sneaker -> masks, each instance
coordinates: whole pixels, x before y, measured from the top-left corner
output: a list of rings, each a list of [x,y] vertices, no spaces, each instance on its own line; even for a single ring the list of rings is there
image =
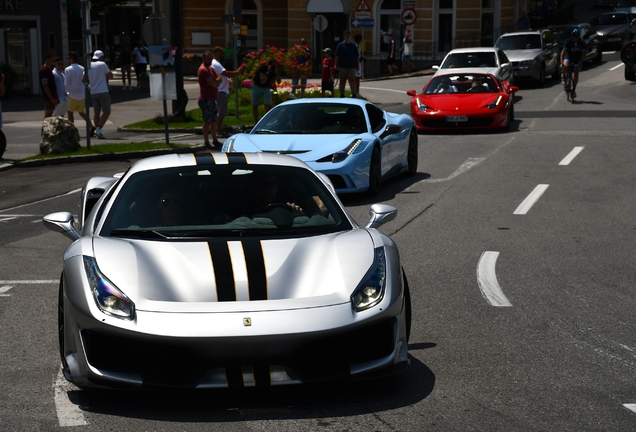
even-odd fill
[[[561,84],[565,85],[566,83],[566,81],[564,77],[562,77],[561,80]]]
[[[218,140],[214,140],[212,143],[213,147],[222,147],[223,144],[219,141]]]
[[[577,96],[575,91],[572,91],[572,98],[576,98]]]
[[[97,128],[95,132],[95,135],[100,139],[106,139],[104,135],[102,133],[101,128]]]
[[[204,142],[204,144],[205,148],[209,150],[213,150],[215,146],[211,144],[208,142]]]
[[[124,87],[121,89],[126,90],[127,89],[126,86],[122,86]]]
[[[90,135],[91,137],[95,136],[96,127],[95,129],[95,127],[91,127],[90,131]]]

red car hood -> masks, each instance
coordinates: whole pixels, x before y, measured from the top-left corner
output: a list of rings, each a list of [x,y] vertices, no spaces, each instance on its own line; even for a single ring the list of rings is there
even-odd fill
[[[458,94],[443,94],[430,96],[426,95],[419,95],[420,102],[429,107],[443,111],[461,111],[477,109],[481,108],[489,103],[494,102],[501,93],[490,93]]]

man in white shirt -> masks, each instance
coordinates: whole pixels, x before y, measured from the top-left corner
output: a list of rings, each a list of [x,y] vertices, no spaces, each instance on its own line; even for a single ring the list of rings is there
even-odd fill
[[[94,109],[94,115],[95,135],[101,139],[106,139],[102,133],[102,129],[105,125],[111,111],[111,100],[108,88],[108,79],[112,79],[113,75],[108,66],[104,61],[104,53],[100,50],[96,50],[92,58],[91,66],[88,72],[90,89],[92,102]]]
[[[68,104],[65,86],[64,64],[62,58],[58,57],[55,60],[55,65],[53,70],[53,74],[55,79],[55,83],[58,96],[60,103],[56,105],[52,115],[55,116],[64,116],[66,113]]]
[[[234,71],[228,71],[222,64],[225,56],[223,47],[218,46],[213,49],[214,57],[211,65],[217,74],[221,76],[222,81],[218,88],[217,105],[217,137],[228,137],[229,135],[223,133],[223,122],[225,115],[227,117],[229,96],[229,78],[234,78],[243,71],[244,64]]]
[[[133,49],[133,53],[135,65],[134,64],[137,82],[137,87],[141,87],[141,76],[146,73],[147,65],[147,57],[148,51],[144,44],[142,39],[138,39],[138,46]]]
[[[77,63],[79,57],[77,52],[71,50],[68,54],[68,59],[70,64],[65,70],[64,74],[65,78],[64,82],[68,101],[67,111],[69,121],[74,122],[74,112],[78,112],[81,118],[86,120],[85,111],[85,97],[84,74],[84,67]]]

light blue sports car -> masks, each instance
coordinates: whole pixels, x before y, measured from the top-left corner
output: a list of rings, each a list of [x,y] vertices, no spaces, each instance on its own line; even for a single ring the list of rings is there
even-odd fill
[[[372,196],[378,194],[381,181],[404,172],[412,175],[416,174],[418,161],[418,138],[414,122],[409,115],[386,112],[372,103],[356,99],[317,98],[291,100],[274,107],[260,120],[250,132],[234,135],[226,140],[222,152],[270,152],[291,155],[307,163],[311,168],[328,176],[338,193],[366,192]]]

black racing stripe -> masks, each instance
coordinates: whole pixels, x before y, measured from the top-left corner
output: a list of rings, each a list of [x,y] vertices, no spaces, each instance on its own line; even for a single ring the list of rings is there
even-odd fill
[[[244,153],[226,153],[228,160],[229,163],[232,164],[234,163],[245,164],[248,162]]]
[[[198,154],[196,155],[195,156],[195,160],[198,166],[199,165],[214,164],[216,163],[214,159],[211,154]]]
[[[226,367],[226,376],[228,384],[228,387],[233,388],[240,387],[244,387],[243,374],[241,366]]]
[[[271,386],[271,377],[269,367],[268,365],[258,365],[253,367],[253,372],[256,386],[259,387]]]
[[[234,279],[231,259],[227,242],[208,242],[214,270],[218,301],[236,301],[235,281]]]
[[[261,244],[260,240],[251,239],[247,240],[243,240],[242,243],[246,263],[249,289],[249,300],[267,300],[268,296],[267,291],[267,282],[265,268],[265,263]]]

